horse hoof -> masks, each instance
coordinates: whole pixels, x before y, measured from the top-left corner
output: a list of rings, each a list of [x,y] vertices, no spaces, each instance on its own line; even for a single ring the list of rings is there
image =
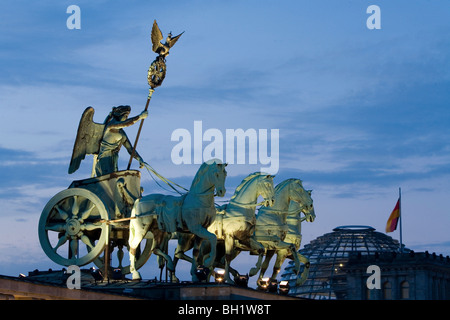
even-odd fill
[[[132,280],[141,280],[142,278],[139,272],[135,271],[133,271],[132,274]]]
[[[251,277],[257,274],[259,270],[259,268],[254,267],[250,269],[249,276]]]
[[[306,281],[308,277],[308,273],[304,273],[299,277],[297,277],[296,282],[296,286],[300,286],[304,284]]]
[[[300,277],[296,279],[296,286],[300,286],[304,284],[306,280],[307,279],[303,279],[302,277]]]

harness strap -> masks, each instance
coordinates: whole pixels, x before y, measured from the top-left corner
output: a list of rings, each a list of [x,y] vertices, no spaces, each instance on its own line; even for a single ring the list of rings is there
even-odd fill
[[[264,204],[265,202],[265,200],[255,204],[248,204],[240,203],[234,200],[230,200],[230,202],[228,202],[241,207],[250,209],[256,207],[256,206],[260,206]]]
[[[289,214],[297,214],[303,211],[301,210],[303,209],[291,210],[282,210],[274,209],[269,207],[265,207],[265,210],[272,211],[282,214],[286,213]]]
[[[183,193],[182,193],[175,188],[174,185],[188,192],[189,190],[168,179],[164,177],[151,167],[149,164],[145,163],[144,162],[144,166],[150,174],[151,171],[154,174],[164,182],[176,192],[181,195],[183,195]],[[159,183],[155,181],[159,186]]]

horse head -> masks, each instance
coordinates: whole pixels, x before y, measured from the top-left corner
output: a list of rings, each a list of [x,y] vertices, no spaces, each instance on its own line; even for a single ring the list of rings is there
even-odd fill
[[[275,193],[274,189],[273,182],[274,175],[271,175],[261,174],[259,178],[258,185],[258,195],[261,195],[264,199],[264,206],[269,207],[273,206],[275,202]]]
[[[215,187],[216,195],[220,197],[224,197],[226,192],[225,183],[227,173],[226,169],[227,163],[223,163],[219,160],[215,159],[210,161],[206,162],[209,166],[210,170],[209,171],[210,174],[209,177],[212,184]]]
[[[307,190],[307,192],[309,196],[310,202],[309,200],[306,204],[306,207],[303,211],[305,215],[306,219],[306,221],[311,222],[313,222],[314,221],[316,217],[314,208],[313,203],[313,201],[311,197],[312,190]]]
[[[293,180],[290,186],[290,200],[297,202],[301,206],[301,210],[305,215],[307,221],[312,223],[315,219],[315,213],[313,203],[311,196],[312,190],[305,190],[302,185],[302,181],[298,179],[293,179]]]

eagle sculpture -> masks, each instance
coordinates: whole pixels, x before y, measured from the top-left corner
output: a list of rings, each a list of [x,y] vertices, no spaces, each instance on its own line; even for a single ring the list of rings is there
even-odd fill
[[[151,38],[153,46],[152,45],[152,50],[160,56],[165,59],[165,58],[169,53],[170,48],[173,46],[184,32],[184,31],[180,34],[174,37],[172,37],[172,33],[170,31],[166,39],[166,43],[162,43],[161,40],[163,40],[163,35],[157,24],[156,20],[154,20],[154,21],[151,34]]]

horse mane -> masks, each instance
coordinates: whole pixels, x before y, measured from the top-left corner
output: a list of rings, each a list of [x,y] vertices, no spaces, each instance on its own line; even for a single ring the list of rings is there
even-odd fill
[[[204,161],[198,170],[193,180],[191,185],[191,189],[192,189],[194,185],[198,184],[203,174],[207,171],[208,167],[208,163],[207,165]]]
[[[301,186],[302,184],[302,180],[295,178],[290,178],[281,182],[274,188],[275,194],[281,190],[288,184],[293,182],[294,181],[300,181]]]
[[[198,170],[193,180],[191,185],[191,189],[192,189],[194,185],[198,184],[201,178],[209,168],[210,165],[216,164],[220,164],[222,163],[221,161],[217,159],[213,159],[202,163],[202,164]]]
[[[248,182],[256,176],[262,175],[262,173],[260,172],[255,172],[249,175],[245,178],[242,181],[238,187],[236,187],[234,194],[231,198],[230,200],[235,198],[239,192],[247,183]]]

